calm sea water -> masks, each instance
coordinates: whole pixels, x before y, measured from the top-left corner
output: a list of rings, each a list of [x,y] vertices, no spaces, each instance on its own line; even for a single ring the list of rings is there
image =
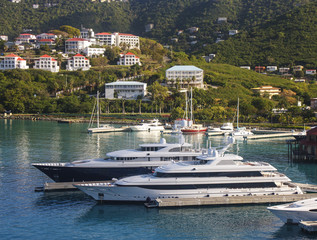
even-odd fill
[[[161,134],[149,133],[111,133],[90,135],[85,132],[87,124],[61,124],[56,122],[11,120],[0,120],[0,239],[149,239],[300,239],[312,239],[316,236],[303,233],[298,226],[286,226],[266,209],[267,205],[228,206],[220,207],[194,207],[163,209],[147,209],[141,205],[122,204],[118,205],[98,205],[94,200],[80,192],[34,192],[34,188],[42,185],[49,180],[44,174],[32,167],[30,163],[41,162],[66,162],[75,160],[105,156],[107,152],[125,148],[133,148],[144,142],[158,142]],[[269,162],[280,171],[288,175],[293,181],[297,182],[317,184],[317,165],[297,164],[290,165],[287,160],[287,146],[284,139],[260,140],[245,142],[237,142],[230,151],[240,154],[245,160]],[[207,137],[200,135],[185,136],[187,141],[205,146]],[[216,147],[223,142],[222,137],[210,137],[211,144]],[[177,142],[176,137],[166,135],[167,142]]]

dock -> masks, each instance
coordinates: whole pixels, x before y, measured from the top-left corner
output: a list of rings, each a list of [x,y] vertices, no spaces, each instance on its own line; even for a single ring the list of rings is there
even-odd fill
[[[227,205],[250,204],[255,204],[278,203],[284,203],[298,201],[310,198],[317,198],[317,193],[312,193],[310,194],[303,194],[281,195],[270,195],[258,196],[254,195],[250,196],[232,196],[214,197],[192,198],[179,198],[155,199],[156,207],[162,208],[163,207],[175,207],[198,206],[206,206]]]
[[[306,232],[313,233],[317,232],[317,221],[301,221],[299,224],[299,226],[302,230]]]
[[[208,132],[208,130],[205,134],[207,135],[205,136],[217,136],[229,134],[229,132],[219,131],[221,132]]]
[[[296,136],[299,133],[293,132],[279,132],[281,133],[264,134],[256,134],[242,137],[245,139],[243,140],[253,140],[258,139],[273,138],[290,137]]]
[[[110,180],[108,181],[96,181],[78,182],[47,182],[41,187],[37,187],[36,186],[35,191],[39,192],[42,191],[46,192],[59,191],[69,191],[78,190],[75,186],[74,188],[74,184],[91,183],[98,183],[103,182],[103,183],[107,182],[110,183],[114,182]]]

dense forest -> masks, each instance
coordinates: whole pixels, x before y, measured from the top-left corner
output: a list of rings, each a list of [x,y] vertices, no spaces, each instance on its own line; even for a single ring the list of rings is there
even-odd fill
[[[106,31],[112,32],[116,31],[133,33],[145,37],[154,39],[165,45],[173,45],[173,49],[184,51],[198,56],[213,53],[217,55],[216,62],[225,63],[236,65],[272,65],[287,66],[295,64],[302,64],[308,67],[313,67],[317,65],[316,58],[313,54],[316,50],[316,26],[317,16],[316,12],[317,6],[315,1],[307,0],[207,0],[129,0],[129,2],[92,2],[88,0],[59,0],[45,1],[39,0],[23,1],[19,3],[13,3],[6,0],[0,0],[0,33],[8,35],[12,39],[25,29],[32,29],[33,33],[45,32],[59,27],[66,24],[78,28],[82,26],[92,28],[97,32]],[[229,36],[227,31],[235,29],[240,32],[234,36]],[[145,32],[145,24],[153,24],[153,30]],[[228,20],[221,23],[217,22],[219,17],[224,17]],[[189,27],[197,27],[199,31],[193,32],[189,31]],[[39,8],[33,8],[33,4],[39,4]],[[215,44],[217,39],[225,41]],[[178,41],[171,42],[172,37]]]

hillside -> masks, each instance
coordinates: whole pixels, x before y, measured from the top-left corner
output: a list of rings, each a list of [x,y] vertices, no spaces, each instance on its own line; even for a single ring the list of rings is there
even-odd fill
[[[41,0],[23,1],[19,3],[13,3],[6,0],[0,0],[0,33],[7,35],[12,39],[25,29],[30,29],[36,34],[58,28],[62,25],[70,25],[77,28],[83,27],[92,28],[97,32],[106,31],[112,32],[116,31],[132,33],[157,40],[162,44],[172,45],[174,51],[184,51],[199,56],[212,53],[217,53],[217,62],[237,65],[251,65],[264,64],[284,65],[303,64],[309,67],[317,67],[316,57],[311,53],[316,51],[315,41],[316,37],[317,6],[314,0],[184,0],[129,0],[129,2],[92,2],[88,0],[57,0],[47,1]],[[145,32],[145,24],[153,24],[153,30]],[[239,30],[238,34],[234,36],[229,36],[228,30]],[[228,20],[221,23],[217,22],[219,17],[224,17]],[[189,27],[197,27],[199,31],[189,32]],[[39,4],[39,8],[33,8],[34,3]],[[215,44],[217,39],[226,41]],[[177,39],[173,43],[172,38]],[[180,29],[184,31],[179,34]],[[50,7],[46,3],[51,3]]]

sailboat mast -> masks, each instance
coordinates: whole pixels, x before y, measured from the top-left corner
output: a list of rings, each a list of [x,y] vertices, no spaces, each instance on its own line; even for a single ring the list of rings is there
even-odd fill
[[[99,91],[97,91],[97,128],[99,128],[99,110],[100,112],[99,107]]]
[[[238,97],[237,108],[237,130],[239,127],[239,99]]]
[[[193,124],[193,112],[192,99],[192,87],[191,90],[191,120]]]
[[[185,118],[187,122],[188,120],[188,109],[187,94],[187,90],[185,93],[185,103],[186,103],[185,107],[186,105],[185,110]]]

